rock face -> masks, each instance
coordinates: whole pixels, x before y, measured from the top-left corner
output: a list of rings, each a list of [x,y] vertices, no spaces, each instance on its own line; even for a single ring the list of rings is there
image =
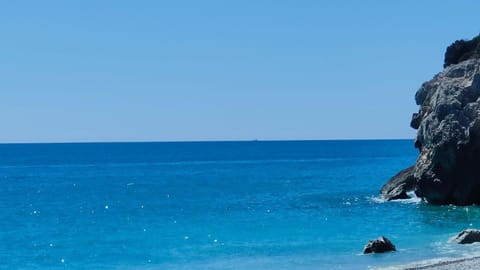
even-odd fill
[[[364,254],[375,253],[382,253],[390,251],[396,251],[396,249],[392,242],[385,237],[383,236],[382,236],[375,240],[370,240],[364,248],[363,252]]]
[[[480,81],[480,59],[470,59],[455,65],[450,65],[442,72],[438,74],[430,81],[424,83],[415,95],[416,103],[421,106],[419,112],[413,115],[411,126],[418,129],[415,145],[420,151],[414,170],[414,177],[416,181],[416,194],[435,204],[454,204],[463,205],[475,203],[480,203]]]
[[[408,199],[409,197],[407,194],[407,192],[414,190],[416,186],[416,181],[414,177],[414,171],[415,167],[413,166],[408,168],[401,171],[396,175],[391,178],[382,188],[380,192],[387,201],[401,199]]]
[[[480,204],[480,36],[468,41],[457,41],[448,47],[445,57],[445,69],[423,84],[416,93],[415,98],[416,104],[420,106],[418,113],[414,113],[411,122],[411,127],[418,130],[414,145],[420,152],[415,165],[401,172],[395,176],[382,188],[381,193],[388,200],[405,198],[407,189],[415,189],[416,195],[434,204],[454,204],[459,205]]]
[[[467,229],[463,231],[456,236],[450,239],[450,242],[455,242],[461,244],[468,244],[476,242],[480,242],[480,230],[472,229]]]

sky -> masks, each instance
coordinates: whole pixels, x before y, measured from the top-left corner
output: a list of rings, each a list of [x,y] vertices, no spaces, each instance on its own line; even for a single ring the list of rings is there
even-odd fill
[[[185,141],[208,140],[254,140],[379,139],[414,138],[415,132],[409,125],[412,113],[418,110],[413,98],[420,85],[442,69],[445,48],[456,39],[470,38],[480,33],[478,19],[479,1],[456,0],[392,1],[309,1],[305,0],[279,1],[181,1],[89,1],[20,1],[0,1],[0,142]]]

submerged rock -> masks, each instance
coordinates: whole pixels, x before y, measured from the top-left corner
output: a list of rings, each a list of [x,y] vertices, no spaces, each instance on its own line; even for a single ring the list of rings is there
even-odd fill
[[[474,229],[466,229],[461,232],[456,236],[451,238],[450,241],[450,242],[454,242],[460,244],[468,244],[476,242],[480,242],[480,230]]]
[[[392,242],[390,240],[383,236],[382,236],[377,239],[373,240],[370,240],[364,248],[363,252],[364,254],[377,253],[382,253],[392,251],[396,251],[396,249]]]
[[[401,199],[408,199],[409,197],[407,194],[407,192],[414,190],[416,185],[416,181],[413,175],[414,173],[414,165],[408,168],[401,171],[396,175],[391,178],[382,188],[380,192],[387,201]]]

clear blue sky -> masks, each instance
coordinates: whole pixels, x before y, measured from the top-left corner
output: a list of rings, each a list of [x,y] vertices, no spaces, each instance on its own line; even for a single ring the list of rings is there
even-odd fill
[[[46,1],[2,1],[0,5],[0,142],[129,141],[216,140],[413,138],[415,132],[409,126],[411,114],[417,110],[413,95],[420,85],[442,69],[444,50],[455,39],[472,37],[480,32],[479,17],[480,1],[300,1],[85,1]]]

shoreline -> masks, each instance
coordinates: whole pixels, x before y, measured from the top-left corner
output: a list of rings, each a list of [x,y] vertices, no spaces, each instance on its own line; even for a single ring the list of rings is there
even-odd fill
[[[476,256],[472,257],[469,257],[458,259],[447,260],[418,266],[411,267],[405,266],[405,268],[400,269],[407,270],[425,270],[429,269],[448,270],[464,270],[477,269],[480,264],[480,256]]]

